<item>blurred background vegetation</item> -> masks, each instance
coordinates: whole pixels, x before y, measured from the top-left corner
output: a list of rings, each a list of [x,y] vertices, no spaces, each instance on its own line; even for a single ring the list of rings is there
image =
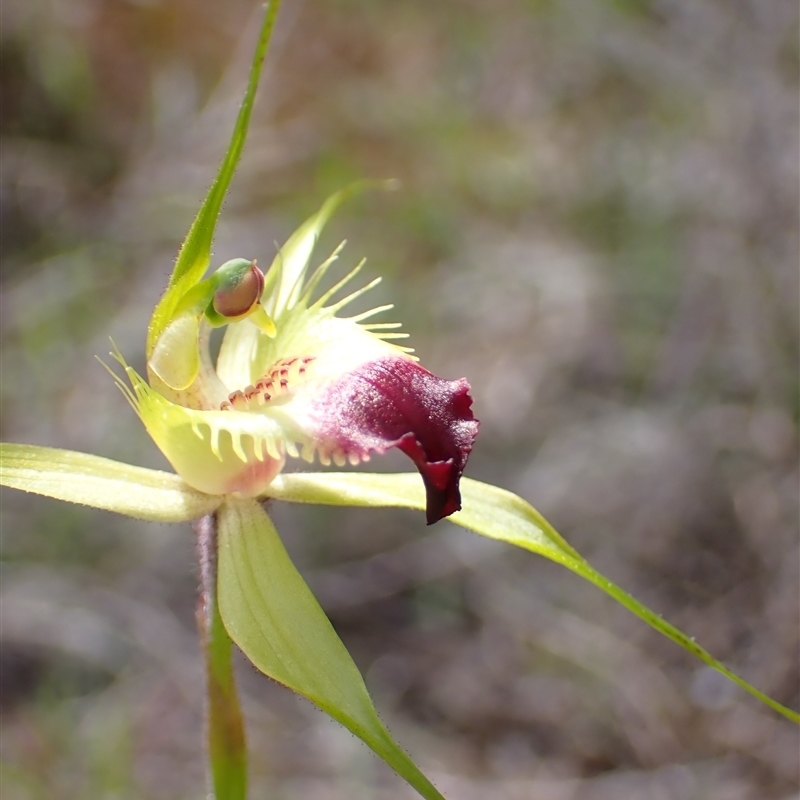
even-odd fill
[[[328,193],[357,177],[398,177],[403,189],[350,203],[329,227],[318,260],[347,235],[346,265],[366,254],[369,273],[386,277],[371,301],[392,300],[424,364],[444,377],[469,376],[482,429],[467,474],[511,488],[535,504],[593,563],[779,701],[798,707],[798,8],[788,0],[286,0],[255,113],[251,138],[220,224],[214,263],[239,255],[269,263],[276,246]],[[798,731],[560,568],[442,523],[426,530],[421,515],[393,511],[274,507],[287,546],[352,652],[390,729],[452,800],[790,800],[798,790]],[[106,355],[109,335],[140,371],[146,322],[169,274],[174,254],[221,157],[241,95],[260,11],[248,0],[4,0],[2,26],[2,438],[79,449],[158,468],[166,465],[93,355]],[[5,491],[2,506],[2,800],[176,800],[203,796],[202,678],[193,617],[196,587],[190,527],[157,526]],[[240,678],[248,721],[254,798],[411,798],[412,792],[337,724],[242,664]],[[388,458],[374,467],[406,469],[404,460]]]

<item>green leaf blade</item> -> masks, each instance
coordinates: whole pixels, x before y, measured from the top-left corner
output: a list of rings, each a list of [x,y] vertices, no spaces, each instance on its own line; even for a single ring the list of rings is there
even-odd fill
[[[571,547],[533,507],[517,496],[499,488],[468,479],[462,479],[461,486],[463,509],[448,518],[453,522],[484,536],[518,546],[553,560],[592,583],[660,633],[727,677],[756,698],[791,721],[800,724],[800,714],[772,699],[726,667],[691,638],[669,623],[597,571]],[[270,496],[295,502],[376,507],[391,506],[425,510],[425,497],[421,481],[413,474],[294,473],[279,476],[270,488]]]
[[[182,522],[192,520],[213,512],[222,500],[218,497],[198,492],[187,485],[175,474],[133,466],[85,453],[23,444],[1,443],[0,448],[0,485],[146,520],[161,522]]]
[[[378,717],[358,669],[308,587],[292,563],[271,521],[255,501],[227,498],[219,513],[219,576],[218,593],[220,614],[231,638],[260,671],[308,699],[355,734],[428,800],[445,800],[392,739]]]

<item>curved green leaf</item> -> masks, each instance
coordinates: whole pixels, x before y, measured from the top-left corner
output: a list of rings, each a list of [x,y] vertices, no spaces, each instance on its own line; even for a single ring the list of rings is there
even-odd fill
[[[201,493],[191,488],[175,474],[132,466],[90,454],[31,445],[2,443],[0,447],[0,485],[146,520],[162,522],[180,522],[192,520],[213,512],[221,501],[220,497]]]
[[[730,670],[688,636],[653,612],[597,571],[570,546],[534,508],[517,496],[507,491],[469,479],[461,479],[462,510],[449,517],[451,521],[487,537],[507,542],[544,556],[564,566],[594,584],[655,629],[727,677],[774,710],[796,723],[800,723],[800,715],[769,697]],[[280,475],[270,487],[270,496],[288,501],[353,506],[390,506],[425,510],[425,493],[419,477],[414,474],[310,473]]]
[[[445,800],[393,740],[378,717],[359,671],[305,582],[293,565],[270,519],[257,502],[228,497],[218,513],[219,542],[218,602],[222,620],[232,639],[260,671],[308,699],[360,738],[428,800]]]

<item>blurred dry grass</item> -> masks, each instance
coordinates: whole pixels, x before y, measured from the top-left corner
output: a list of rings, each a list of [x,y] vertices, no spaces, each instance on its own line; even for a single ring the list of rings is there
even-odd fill
[[[528,498],[595,564],[777,699],[798,708],[798,11],[795,3],[700,0],[515,0],[382,3],[374,0],[287,0],[242,167],[223,215],[215,257],[271,256],[275,245],[330,191],[355,177],[400,177],[404,191],[354,202],[339,215],[319,254],[347,234],[351,260],[367,254],[425,364],[445,377],[469,376],[482,429],[468,474],[504,485]],[[449,797],[555,800],[790,800],[798,792],[798,732],[557,567],[440,524],[430,531],[411,513],[275,508],[279,530],[361,667],[390,728]],[[164,463],[92,357],[107,352],[109,334],[139,367],[147,317],[165,282],[174,253],[219,159],[238,103],[258,9],[245,0],[166,0],[4,0],[2,36],[2,439],[76,448],[159,468]],[[8,492],[3,493],[2,640],[2,799],[196,798],[202,794],[201,679],[193,628],[195,580],[189,528],[151,526]],[[254,797],[327,799],[412,797],[349,733],[241,665],[251,747]]]

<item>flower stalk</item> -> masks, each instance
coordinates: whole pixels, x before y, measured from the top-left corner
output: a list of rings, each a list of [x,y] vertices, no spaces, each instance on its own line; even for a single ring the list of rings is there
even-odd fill
[[[247,792],[247,759],[245,731],[232,663],[233,645],[220,616],[217,598],[217,581],[218,569],[217,548],[218,542],[216,513],[202,517],[194,522],[199,568],[200,587],[196,615],[197,624],[205,667],[206,691],[206,741],[210,785],[213,789],[213,800],[245,800]]]

